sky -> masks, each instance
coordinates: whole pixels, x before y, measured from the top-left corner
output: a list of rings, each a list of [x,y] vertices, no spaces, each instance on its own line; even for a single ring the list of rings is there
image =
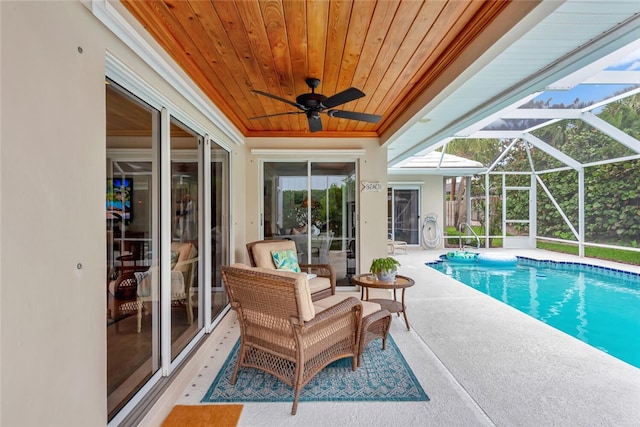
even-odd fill
[[[610,97],[620,90],[625,89],[630,90],[640,85],[600,84],[581,84],[569,90],[555,91],[546,91],[534,99],[537,101],[541,100],[545,101],[550,98],[553,98],[549,105],[559,104],[572,105],[577,98],[581,102],[595,103]]]
[[[640,49],[639,49],[622,58],[621,60],[609,67],[604,70],[617,71],[640,71]]]

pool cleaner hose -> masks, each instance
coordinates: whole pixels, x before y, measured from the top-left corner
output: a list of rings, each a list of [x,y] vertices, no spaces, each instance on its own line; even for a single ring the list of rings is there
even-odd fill
[[[431,249],[439,247],[440,241],[440,233],[437,222],[437,215],[434,213],[429,213],[426,217],[423,224],[422,229],[422,235],[423,239],[422,242],[423,246],[427,249]]]

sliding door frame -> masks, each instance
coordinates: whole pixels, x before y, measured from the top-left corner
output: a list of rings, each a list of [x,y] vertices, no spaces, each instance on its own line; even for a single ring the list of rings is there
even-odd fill
[[[159,263],[160,297],[160,367],[135,393],[109,421],[108,426],[116,426],[123,422],[163,379],[172,375],[186,359],[207,333],[213,330],[224,314],[228,311],[228,307],[213,319],[211,313],[211,263],[206,261],[211,259],[211,249],[207,243],[211,241],[211,230],[209,226],[211,219],[211,147],[214,143],[229,154],[227,168],[231,167],[231,148],[211,137],[211,133],[165,97],[147,84],[117,59],[107,53],[105,76],[141,100],[160,112],[160,147],[152,152],[153,166],[154,184],[159,186],[151,195],[152,222],[159,225],[152,231],[153,250]],[[199,135],[198,154],[198,204],[200,211],[198,222],[198,276],[202,282],[198,319],[194,319],[201,327],[183,349],[171,361],[171,332],[170,327],[171,293],[171,226],[173,219],[171,201],[171,164],[170,127],[172,118],[176,119]],[[231,174],[227,173],[225,209],[230,209],[231,204],[229,191]],[[227,227],[226,234],[231,237],[230,212],[223,212],[223,226]],[[230,258],[230,247],[225,247],[226,259]]]

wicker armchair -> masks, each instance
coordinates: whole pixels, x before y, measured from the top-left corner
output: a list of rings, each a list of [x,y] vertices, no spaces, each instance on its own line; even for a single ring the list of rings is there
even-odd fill
[[[252,367],[272,374],[294,389],[294,399],[291,414],[295,415],[301,390],[315,375],[331,362],[346,357],[352,357],[352,369],[356,371],[359,346],[359,333],[362,314],[362,304],[355,298],[349,297],[335,305],[316,313],[311,297],[306,276],[299,274],[245,266],[237,264],[233,266],[222,266],[221,271],[231,306],[237,313],[241,329],[241,345],[237,364],[230,383],[235,384],[240,367]]]
[[[139,307],[136,297],[137,283],[135,276],[134,269],[127,269],[119,272],[116,278],[109,283],[108,288],[108,312],[109,316],[114,323],[116,331],[119,331],[120,320],[125,317],[136,313]]]
[[[138,309],[138,303],[136,299],[137,281],[135,275],[138,271],[143,271],[147,267],[139,266],[124,266],[110,272],[107,285],[107,309],[108,321],[115,323],[115,329],[119,332],[119,320],[136,313]]]
[[[336,275],[334,267],[329,264],[299,264],[302,271],[318,275],[309,281],[310,288],[313,301],[315,301],[335,294],[336,286]],[[271,252],[273,250],[284,250],[289,249],[296,250],[296,245],[293,240],[264,240],[251,242],[246,244],[250,263],[252,267],[261,267],[275,270],[276,268],[273,262]]]
[[[184,307],[186,311],[187,322],[190,326],[194,321],[193,298],[194,285],[197,272],[199,258],[197,249],[192,243],[184,242],[172,242],[171,247],[171,251],[176,255],[175,263],[172,267],[171,274],[171,298],[172,306]],[[152,288],[151,271],[147,271],[144,275],[140,276],[139,284],[137,292],[138,305],[137,320],[137,330],[139,334],[142,329],[142,319],[145,306],[147,302],[156,302],[160,299],[156,292]]]

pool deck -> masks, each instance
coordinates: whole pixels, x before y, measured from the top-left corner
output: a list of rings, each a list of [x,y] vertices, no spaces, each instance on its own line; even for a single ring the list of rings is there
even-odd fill
[[[413,252],[405,258],[403,273],[410,275],[423,285],[422,289],[411,296],[408,306],[410,317],[416,331],[478,405],[496,425],[580,426],[597,425],[636,425],[640,417],[640,370],[452,279],[430,268],[422,269],[418,260],[436,260],[445,250]],[[510,253],[535,259],[577,262],[640,273],[640,267],[620,264],[537,250],[499,250],[504,253]]]
[[[302,402],[295,417],[289,414],[290,403],[245,404],[238,426],[321,426],[364,425],[371,426],[394,425],[421,426],[636,426],[640,417],[640,370],[452,279],[424,264],[435,260],[447,250],[424,250],[410,247],[408,253],[394,256],[401,262],[400,273],[414,278],[416,285],[407,290],[407,310],[411,331],[406,330],[403,319],[394,316],[391,333],[431,400],[427,402]],[[174,403],[196,404],[224,359],[238,331],[231,312],[212,333],[175,382],[173,395],[168,391],[140,425],[158,425]],[[537,250],[499,250],[531,258],[581,262],[640,273],[640,268]]]

